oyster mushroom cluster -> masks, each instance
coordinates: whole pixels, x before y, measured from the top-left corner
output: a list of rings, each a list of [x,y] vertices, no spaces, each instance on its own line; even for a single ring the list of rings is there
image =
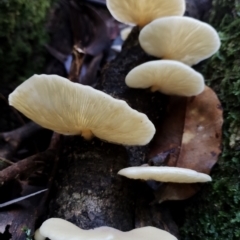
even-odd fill
[[[106,0],[107,6],[114,18],[121,22],[138,26],[141,30],[139,37],[139,42],[142,48],[147,53],[162,60],[151,61],[138,66],[130,71],[126,77],[126,84],[133,88],[149,88],[153,91],[159,91],[165,94],[190,97],[200,94],[204,89],[204,79],[202,75],[190,67],[214,54],[220,48],[220,41],[217,33],[210,25],[188,17],[183,17],[185,6],[185,0]],[[95,136],[105,141],[127,145],[145,145],[150,142],[155,133],[155,127],[145,114],[138,112],[127,105],[125,101],[115,99],[108,95],[91,87],[71,82],[64,78],[54,75],[34,75],[18,87],[9,97],[9,103],[33,121],[44,127],[65,135],[81,135],[86,139],[90,139]],[[35,235],[35,240],[42,240],[46,238],[53,240],[75,239],[79,240],[83,239],[100,240],[112,239],[121,240],[125,239],[152,240],[162,239],[177,240],[174,236],[162,230],[151,227],[145,227],[133,230],[125,233],[109,227],[102,227],[92,230],[83,230],[64,220],[55,218],[45,221]],[[133,167],[120,170],[119,174],[133,179],[154,180],[164,182],[172,182],[187,183],[212,181],[210,176],[190,169],[171,167]]]
[[[205,85],[203,76],[191,67],[203,60],[208,58],[218,51],[220,47],[220,39],[215,29],[208,24],[192,18],[183,16],[185,9],[185,0],[120,0],[107,0],[107,6],[110,12],[115,19],[126,24],[138,26],[140,30],[139,39],[139,44],[146,53],[155,57],[160,58],[160,60],[150,61],[140,65],[131,70],[127,75],[125,81],[127,86],[134,88],[148,88],[152,91],[158,91],[167,95],[174,95],[188,97],[195,96],[203,92]],[[158,167],[142,166],[140,167],[130,167],[119,171],[119,174],[129,178],[167,182],[187,183],[212,181],[209,175],[189,169],[173,167]]]
[[[183,16],[185,9],[185,1],[183,0],[126,0],[107,0],[107,6],[110,12],[115,19],[126,24],[137,25],[141,30],[139,36],[139,42],[143,50],[150,55],[160,58],[162,60],[151,61],[138,66],[130,71],[125,80],[127,85],[132,88],[149,88],[153,91],[159,91],[165,94],[183,96],[189,97],[199,95],[204,89],[204,79],[202,75],[190,67],[211,56],[219,50],[220,46],[220,40],[218,35],[214,28],[207,24],[192,18]]]

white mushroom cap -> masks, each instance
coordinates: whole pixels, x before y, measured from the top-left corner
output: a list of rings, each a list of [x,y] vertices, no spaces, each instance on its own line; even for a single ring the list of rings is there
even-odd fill
[[[120,35],[122,40],[125,41],[127,39],[133,28],[134,27],[126,27],[128,28],[123,28],[125,29],[121,30]]]
[[[207,24],[195,19],[187,17],[165,17],[154,21],[142,29],[139,36],[139,41],[141,46],[145,52],[153,56],[160,57],[158,58],[177,60],[191,66],[198,63],[216,53],[220,47],[220,40],[218,34],[214,28]]]
[[[115,19],[123,23],[137,25],[141,27],[145,25],[158,18],[169,16],[183,16],[185,9],[185,0],[106,0],[107,7],[110,12]]]
[[[140,113],[130,108],[125,101],[115,99],[108,95],[91,87],[72,82],[56,75],[35,75],[16,88],[14,92],[9,97],[9,103],[29,118],[44,127],[52,130],[61,134],[70,135],[81,135],[89,140],[93,135],[105,140],[111,142],[129,145],[145,145],[151,140],[155,132],[154,126],[145,114]]]
[[[188,96],[187,97],[198,95],[204,90],[204,79],[202,75],[190,67],[180,62],[169,60],[158,60],[156,61],[151,61],[140,65],[131,70],[128,74],[125,80],[128,87],[135,88],[151,88],[152,91],[159,91],[165,94],[170,95]]]
[[[154,227],[145,227],[137,229],[127,232],[123,232],[110,227],[100,227],[95,229],[89,230],[84,230],[79,228],[73,224],[65,220],[57,218],[52,218],[45,221],[35,235],[35,240],[42,240],[47,237],[52,240],[124,240],[128,239],[135,240],[157,240],[161,239],[168,240],[178,240],[174,236],[167,232],[163,230],[158,229]]]
[[[152,180],[163,182],[187,183],[203,182],[207,182],[212,180],[210,176],[206,174],[197,172],[191,169],[182,168],[176,167],[153,167],[151,166],[147,167],[143,167],[139,166],[141,167],[133,167],[125,168],[119,171],[118,174],[126,177],[129,178],[135,179]]]

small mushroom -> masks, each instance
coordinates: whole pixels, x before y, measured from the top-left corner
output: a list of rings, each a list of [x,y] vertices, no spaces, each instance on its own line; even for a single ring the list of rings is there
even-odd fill
[[[125,41],[127,39],[133,28],[134,27],[126,27],[128,28],[123,28],[125,29],[121,30],[120,35],[122,40]]]
[[[144,227],[132,230],[128,232],[123,232],[113,228],[109,227],[101,227],[89,230],[84,230],[65,220],[58,218],[50,218],[43,223],[39,230],[36,231],[35,236],[35,240],[43,240],[48,237],[51,240],[111,240],[124,240],[128,239],[135,240],[157,240],[161,239],[166,240],[177,240],[175,237],[166,231],[152,227]]]
[[[106,0],[107,7],[113,17],[120,22],[128,24],[137,25],[142,27],[154,20],[161,17],[170,16],[182,16],[185,11],[185,0]]]
[[[140,167],[142,166],[138,167],[133,167],[125,168],[119,171],[118,174],[126,177],[129,178],[135,179],[152,180],[163,182],[187,183],[203,182],[207,182],[212,180],[210,176],[206,174],[197,172],[191,169],[182,168],[176,167],[168,167],[164,166],[158,167],[154,167],[150,166],[146,167]]]
[[[159,91],[165,94],[170,95],[186,96],[188,97],[197,95],[201,93],[204,89],[204,79],[202,75],[190,67],[180,62],[169,60],[158,60],[156,61],[151,61],[140,65],[131,70],[126,77],[125,81],[127,85],[132,88],[151,88],[152,91]]]
[[[64,135],[81,135],[86,139],[90,139],[94,136],[107,141],[127,145],[145,145],[151,140],[155,132],[154,126],[144,113],[143,114],[129,107],[125,101],[116,99],[100,91],[96,90],[91,87],[72,82],[56,75],[34,75],[19,86],[15,90],[9,97],[9,103],[33,121],[42,126]]]
[[[168,59],[177,60],[182,62],[190,66],[194,65],[216,53],[220,47],[220,40],[218,35],[215,29],[208,24],[202,22],[198,20],[188,17],[179,17],[175,16],[173,17],[167,17],[155,20],[143,28],[140,33],[139,37],[139,41],[141,46],[145,52],[153,56],[158,57],[164,59]]]

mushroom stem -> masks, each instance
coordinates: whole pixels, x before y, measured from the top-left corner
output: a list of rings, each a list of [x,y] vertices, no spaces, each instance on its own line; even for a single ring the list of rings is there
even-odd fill
[[[39,229],[38,228],[35,232],[34,239],[37,240],[44,240],[47,238],[45,237],[40,233]]]
[[[82,137],[87,140],[91,140],[94,136],[95,135],[91,132],[93,131],[86,129],[88,130],[83,130],[81,133]]]
[[[159,91],[159,87],[155,85],[153,85],[150,89],[151,92],[154,92]]]

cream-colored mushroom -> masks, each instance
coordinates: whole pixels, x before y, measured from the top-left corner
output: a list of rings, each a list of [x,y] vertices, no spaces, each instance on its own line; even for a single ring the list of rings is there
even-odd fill
[[[128,28],[123,28],[125,29],[121,30],[120,35],[122,40],[125,41],[127,39],[133,28],[134,27],[126,27]]]
[[[107,141],[121,144],[132,145],[145,145],[151,140],[155,132],[154,126],[145,114],[140,113],[130,108],[125,101],[115,99],[108,95],[91,87],[72,82],[56,75],[35,75],[18,86],[15,90],[9,97],[9,103],[33,121],[44,127],[65,135],[80,135],[89,140],[93,135]]]
[[[169,16],[182,16],[185,11],[185,0],[106,0],[107,7],[110,12],[115,19],[121,22],[128,24],[138,25],[138,26],[142,27],[149,23],[155,19],[162,17]]]
[[[198,63],[203,60],[211,56],[219,50],[220,46],[220,40],[218,35],[215,29],[209,25],[198,20],[188,17],[165,17],[154,21],[149,24],[142,29],[139,36],[139,41],[141,46],[145,52],[153,56],[158,57],[164,59],[168,59],[177,60],[191,66]]]
[[[178,240],[174,236],[167,232],[163,230],[158,229],[154,227],[144,227],[137,229],[132,230],[128,232],[123,232],[113,228],[109,227],[101,227],[90,230],[84,230],[79,228],[73,224],[65,220],[57,218],[52,218],[45,221],[42,225],[38,231],[37,229],[35,236],[35,240],[43,240],[48,237],[51,240],[124,240],[128,239],[135,240],[157,240],[161,239],[166,240]]]
[[[205,182],[211,181],[211,177],[209,175],[202,173],[200,173],[191,169],[182,168],[176,167],[164,167],[166,166],[158,167],[149,166],[147,167],[143,167],[139,166],[141,167],[133,167],[125,168],[119,171],[118,174],[126,177],[129,178],[135,179],[152,180],[164,182],[186,183]]]
[[[169,60],[158,60],[156,61],[151,61],[138,66],[131,70],[128,74],[125,80],[128,87],[135,88],[151,88],[152,91],[159,91],[165,94],[170,95],[186,96],[188,97],[197,95],[201,93],[204,89],[204,79],[202,75],[190,67],[180,62]]]

